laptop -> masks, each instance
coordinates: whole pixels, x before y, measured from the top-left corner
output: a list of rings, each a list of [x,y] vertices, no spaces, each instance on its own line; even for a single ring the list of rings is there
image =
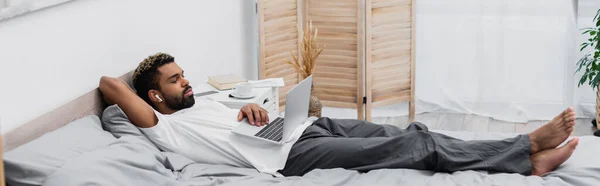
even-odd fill
[[[245,118],[244,122],[232,130],[233,133],[269,143],[278,144],[283,144],[289,140],[292,132],[306,121],[308,117],[308,112],[310,96],[310,92],[312,84],[312,76],[309,76],[289,91],[286,98],[285,117],[274,117],[269,116],[270,123],[268,125],[260,127],[250,125]]]

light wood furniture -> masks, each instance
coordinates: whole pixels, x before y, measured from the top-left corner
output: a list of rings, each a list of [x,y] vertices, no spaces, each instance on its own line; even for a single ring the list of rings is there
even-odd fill
[[[317,94],[324,106],[347,108],[355,108],[359,119],[371,120],[371,112],[372,108],[408,101],[410,121],[414,120],[415,104],[414,89],[415,85],[414,32],[413,0],[258,0],[260,56],[260,78],[284,77],[287,86],[280,90],[280,106],[285,106],[285,92],[299,81],[298,76],[294,68],[286,63],[291,60],[292,52],[297,54],[302,27],[307,27],[310,21],[318,31],[318,43],[324,46],[324,51],[317,60],[314,75],[314,87]]]
[[[365,6],[366,12],[366,23],[365,27],[366,33],[366,71],[366,100],[366,117],[370,121],[372,108],[407,101],[409,102],[409,117],[411,121],[414,120],[414,103],[415,99],[414,92],[415,69],[414,62],[414,18],[413,10],[414,8],[412,0],[366,0]]]
[[[300,42],[298,28],[298,21],[300,17],[299,11],[300,1],[292,0],[259,0],[257,7],[258,8],[259,26],[260,58],[260,79],[271,78],[276,78],[283,77],[286,86],[279,89],[279,96],[280,110],[285,104],[286,93],[298,82],[299,78],[294,68],[288,66],[287,61],[292,60],[288,57],[291,56],[290,51],[298,51],[300,46],[298,43]]]
[[[362,52],[364,47],[362,40],[363,35],[357,33],[362,30],[362,14],[358,13],[362,10],[362,3],[356,0],[304,0],[303,23],[307,28],[310,20],[314,28],[318,28],[318,37],[317,42],[325,49],[317,59],[315,71],[313,77],[315,91],[324,106],[347,108],[358,108],[363,106],[362,101],[362,83]]]

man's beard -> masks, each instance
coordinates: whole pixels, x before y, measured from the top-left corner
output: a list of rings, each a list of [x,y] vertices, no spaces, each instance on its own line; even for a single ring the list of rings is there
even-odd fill
[[[185,88],[181,96],[165,97],[166,98],[165,100],[166,106],[173,110],[179,110],[191,107],[195,104],[195,100],[193,95],[189,96],[190,97],[185,97],[185,92],[192,88],[189,86]]]

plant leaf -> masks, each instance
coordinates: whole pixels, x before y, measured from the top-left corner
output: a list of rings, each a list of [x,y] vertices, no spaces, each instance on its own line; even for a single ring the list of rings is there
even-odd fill
[[[580,59],[577,63],[578,68],[577,68],[576,72],[582,71],[581,70],[582,66],[583,68],[583,64],[584,62],[582,61],[586,59],[581,58],[583,59]]]
[[[597,32],[598,31],[590,31],[589,34],[590,32],[590,36],[595,36]]]
[[[595,90],[596,86],[597,88],[598,82],[600,79],[600,74],[598,74],[592,79],[590,83]]]
[[[587,70],[587,66],[589,66],[590,62],[589,58],[591,54],[587,53],[589,54],[587,54],[580,59],[579,62],[576,62],[580,65],[578,70],[576,71],[580,71],[582,67],[583,68],[585,66]]]
[[[578,84],[578,86],[580,86],[584,84],[587,79],[588,73],[587,72],[583,74]]]
[[[579,72],[583,66],[585,62],[586,58],[584,57],[582,58],[578,61],[576,65],[579,67],[577,69],[576,72]]]
[[[590,45],[589,43],[583,43],[581,48],[580,51],[582,51]]]

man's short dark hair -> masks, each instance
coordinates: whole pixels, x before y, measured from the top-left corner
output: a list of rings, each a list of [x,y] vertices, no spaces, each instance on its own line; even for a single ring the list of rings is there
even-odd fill
[[[138,96],[140,97],[150,105],[154,108],[154,105],[150,99],[148,95],[148,91],[153,90],[160,90],[160,86],[159,81],[161,75],[158,68],[166,64],[174,62],[174,58],[168,54],[164,53],[157,53],[143,60],[138,66],[135,71],[133,75],[133,84]]]

